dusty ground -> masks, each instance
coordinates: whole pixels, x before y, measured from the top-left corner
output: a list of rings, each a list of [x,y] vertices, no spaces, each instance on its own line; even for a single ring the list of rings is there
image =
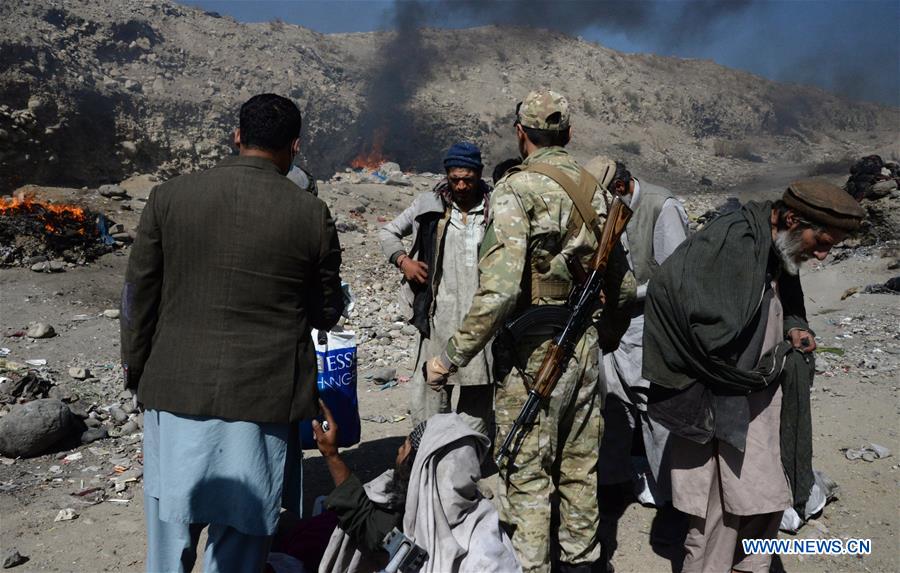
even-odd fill
[[[871,537],[873,553],[865,557],[784,557],[787,571],[900,571],[900,521],[898,487],[898,379],[895,372],[900,360],[900,309],[896,295],[860,294],[841,302],[840,296],[848,287],[879,283],[896,274],[887,267],[896,260],[896,252],[883,248],[849,250],[841,263],[818,265],[803,272],[808,308],[821,346],[842,347],[844,356],[828,355],[813,394],[815,466],[840,484],[840,495],[815,522],[800,531],[799,537]],[[0,550],[15,548],[30,558],[18,571],[142,571],[144,539],[141,482],[131,482],[118,494],[109,485],[117,463],[139,468],[140,432],[26,460],[0,459]],[[127,259],[127,248],[61,274],[36,273],[24,268],[0,269],[0,346],[10,348],[9,360],[46,358],[48,371],[67,392],[78,395],[80,404],[101,409],[117,401],[122,377],[118,368],[118,322],[102,317],[102,310],[116,308]],[[322,195],[342,222],[358,228],[342,233],[347,278],[358,295],[358,308],[348,324],[361,336],[359,395],[362,416],[406,416],[408,389],[403,377],[409,375],[415,352],[414,337],[402,328],[402,313],[395,301],[397,273],[383,264],[374,233],[382,218],[391,217],[409,202],[414,192],[427,188],[433,180],[417,176],[412,187],[335,183],[322,185]],[[620,524],[619,549],[614,560],[618,572],[670,571],[671,563],[651,549],[647,539],[655,510],[632,504]],[[374,477],[390,464],[401,437],[410,430],[407,419],[390,424],[363,420],[363,445],[346,451],[347,463],[365,479]],[[55,190],[50,194],[75,197],[133,228],[150,181],[138,181],[130,189],[134,211],[121,211],[120,206],[91,192]],[[331,488],[322,463],[312,453],[305,464],[307,502]],[[896,456],[874,462],[848,461],[840,449],[860,446],[871,441],[889,448]],[[401,384],[382,391],[362,377],[370,368],[396,366]],[[60,335],[43,341],[9,336],[37,319],[53,324]],[[70,380],[65,372],[69,366],[89,366],[97,381],[87,385]],[[76,520],[53,522],[62,508],[72,508],[80,515]],[[71,494],[93,487],[102,490],[79,498]],[[80,452],[83,458],[67,462],[64,456]],[[696,203],[695,212],[714,198]]]

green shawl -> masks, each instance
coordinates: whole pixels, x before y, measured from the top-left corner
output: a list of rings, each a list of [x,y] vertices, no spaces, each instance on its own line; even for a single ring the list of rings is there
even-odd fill
[[[643,352],[643,378],[671,391],[685,390],[699,381],[717,395],[744,394],[763,389],[777,379],[783,386],[781,435],[782,461],[792,486],[795,503],[806,502],[813,479],[811,464],[812,442],[809,391],[814,373],[812,356],[790,350],[790,342],[783,341],[751,370],[737,367],[738,359],[749,343],[759,319],[761,295],[774,254],[770,222],[771,202],[750,202],[739,210],[720,217],[686,241],[661,265],[650,282],[646,301]],[[784,311],[784,333],[795,327],[808,329],[799,278],[782,272],[778,280],[779,295]]]

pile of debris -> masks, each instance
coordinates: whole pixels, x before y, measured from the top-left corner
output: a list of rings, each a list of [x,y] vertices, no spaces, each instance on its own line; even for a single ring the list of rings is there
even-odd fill
[[[870,155],[861,158],[852,165],[850,170],[851,174],[843,188],[858,201],[865,199],[879,199],[888,195],[897,190],[900,185],[900,165],[896,162],[886,162],[878,155]]]
[[[82,264],[88,262],[113,249],[116,241],[108,232],[115,225],[101,214],[95,214],[82,206],[61,204],[38,200],[27,195],[0,199],[0,266],[39,266],[34,270],[63,270],[63,262]]]
[[[346,168],[344,173],[338,173],[332,178],[332,182],[336,183],[341,182],[346,182],[354,184],[363,183],[372,183],[399,186],[409,186],[413,185],[410,176],[402,172],[398,163],[386,161],[373,165],[354,162],[354,168]]]

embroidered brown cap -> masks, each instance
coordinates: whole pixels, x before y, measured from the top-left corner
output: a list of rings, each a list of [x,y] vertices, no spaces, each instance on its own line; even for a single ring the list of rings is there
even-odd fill
[[[818,225],[852,231],[859,227],[866,213],[855,199],[849,194],[839,187],[821,179],[802,179],[791,183],[784,193],[782,199],[786,205],[811,222]]]

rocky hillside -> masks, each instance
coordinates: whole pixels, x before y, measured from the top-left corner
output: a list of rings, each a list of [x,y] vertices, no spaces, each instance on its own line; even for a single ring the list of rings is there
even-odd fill
[[[426,30],[411,43],[398,42],[395,33],[324,35],[285,23],[246,24],[167,1],[24,0],[0,5],[0,193],[27,183],[89,185],[120,180],[135,172],[158,172],[162,177],[210,164],[230,152],[229,141],[241,101],[262,90],[285,94],[299,102],[305,114],[303,159],[320,178],[326,178],[380,141],[385,156],[412,170],[436,169],[441,152],[455,139],[466,138],[482,144],[491,163],[514,153],[511,128],[514,105],[531,87],[548,86],[567,94],[574,105],[575,152],[583,157],[605,151],[686,191],[700,182],[720,189],[767,172],[870,152],[900,156],[896,137],[899,109],[849,101],[814,88],[776,83],[704,61],[622,54],[593,43],[551,32],[491,27],[459,31]],[[372,109],[373,101],[388,102],[383,110]]]

